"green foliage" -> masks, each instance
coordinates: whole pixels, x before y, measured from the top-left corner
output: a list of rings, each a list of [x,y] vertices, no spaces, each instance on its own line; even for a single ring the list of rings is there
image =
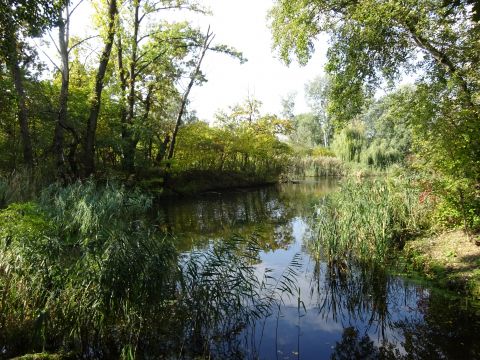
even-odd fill
[[[300,114],[294,117],[292,121],[292,125],[293,129],[289,136],[290,141],[297,146],[312,147],[316,146],[323,145],[322,131],[321,124],[317,116],[312,113],[307,113],[303,114]]]
[[[335,136],[332,145],[333,150],[338,157],[344,161],[351,162],[360,162],[361,158],[362,151],[367,147],[367,140],[365,134],[365,128],[363,124],[359,122],[355,122],[341,130],[341,132]]]
[[[312,156],[333,157],[335,157],[335,153],[331,150],[327,148],[321,146],[317,146],[311,149],[311,151]]]
[[[351,180],[346,180],[338,191],[329,196],[318,205],[314,219],[315,236],[308,245],[315,257],[326,257],[330,260],[341,260],[351,257],[361,261],[385,263],[391,254],[393,249],[400,248],[407,237],[415,234],[429,225],[431,207],[428,198],[422,199],[417,185],[413,179],[400,177],[384,179],[366,180],[359,183]]]
[[[273,179],[282,171],[286,164],[291,151],[289,146],[279,140],[276,135],[285,132],[289,125],[288,121],[281,120],[273,116],[263,116],[250,121],[237,113],[222,120],[220,127],[211,127],[203,122],[197,122],[183,126],[180,130],[175,159],[172,168],[175,172],[188,171],[235,172],[254,175],[259,178],[269,178]],[[237,114],[241,118],[236,118]]]
[[[478,70],[480,28],[474,19],[479,18],[472,1],[379,1],[297,0],[277,0],[270,14],[274,45],[285,62],[290,62],[293,55],[304,65],[311,55],[315,38],[321,33],[327,33],[331,38],[326,69],[332,79],[329,112],[336,124],[347,124],[361,115],[370,105],[371,97],[380,85],[393,85],[406,72],[418,72],[419,76],[415,90],[401,90],[370,107],[375,117],[380,116],[379,126],[369,128],[381,133],[382,142],[375,141],[363,160],[382,169],[393,161],[403,161],[412,151],[418,155],[414,158],[427,174],[434,173],[443,179],[438,182],[444,186],[433,189],[451,209],[451,218],[462,218],[466,229],[474,227],[479,216],[478,197],[480,147],[479,142],[480,114],[478,100],[480,74]],[[348,151],[346,138],[340,140]],[[345,150],[344,158],[354,157]]]
[[[289,175],[296,177],[322,177],[333,176],[338,177],[346,175],[346,169],[344,163],[339,159],[333,156],[329,153],[326,155],[322,155],[302,156],[294,159],[289,170]]]

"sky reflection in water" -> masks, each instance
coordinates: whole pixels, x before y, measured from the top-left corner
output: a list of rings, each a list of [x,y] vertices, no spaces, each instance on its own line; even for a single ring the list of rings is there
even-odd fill
[[[249,329],[241,335],[246,337],[242,356],[246,358],[279,359],[321,359],[328,358],[343,359],[362,358],[475,359],[480,357],[480,310],[459,300],[449,299],[439,292],[431,290],[398,277],[392,277],[381,271],[366,270],[353,264],[336,264],[316,263],[308,254],[305,243],[310,235],[308,221],[317,200],[337,187],[334,181],[312,182],[228,193],[212,193],[198,198],[170,203],[161,209],[161,216],[167,221],[170,231],[176,235],[183,250],[206,248],[213,241],[218,241],[234,234],[249,236],[254,233],[258,235],[264,250],[258,255],[257,272],[261,277],[267,267],[275,277],[280,276],[296,254],[300,254],[302,267],[296,279],[297,289],[293,295],[282,294],[283,305],[279,311],[275,309],[270,317],[257,323],[254,329]]]

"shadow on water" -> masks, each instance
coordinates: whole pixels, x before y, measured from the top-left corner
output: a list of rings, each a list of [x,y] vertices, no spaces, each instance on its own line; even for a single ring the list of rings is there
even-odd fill
[[[26,330],[10,325],[0,336],[0,358],[32,351],[57,351],[62,347],[76,351],[73,356],[85,358],[146,358],[299,359],[480,359],[480,308],[468,302],[390,275],[382,269],[369,264],[318,261],[309,256],[305,242],[311,234],[308,220],[318,199],[336,188],[335,182],[302,182],[302,183],[224,193],[209,193],[194,199],[177,199],[157,206],[158,219],[154,223],[154,228],[161,231],[154,236],[151,231],[137,232],[119,242],[117,238],[109,248],[109,261],[102,261],[103,254],[91,254],[91,262],[102,276],[98,291],[86,292],[85,280],[66,276],[64,286],[77,287],[79,300],[91,295],[84,314],[85,324],[65,316],[69,309],[52,309],[48,321],[38,329],[31,320]],[[166,247],[156,242],[165,238],[165,231],[173,237],[177,251],[166,256]],[[85,269],[77,269],[78,273],[87,274]],[[63,291],[59,284],[58,293]]]

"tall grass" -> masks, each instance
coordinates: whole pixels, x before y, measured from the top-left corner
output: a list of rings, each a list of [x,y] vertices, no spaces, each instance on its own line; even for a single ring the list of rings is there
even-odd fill
[[[85,358],[156,358],[160,356],[183,357],[207,356],[230,357],[242,351],[236,336],[247,331],[259,318],[268,316],[281,300],[282,293],[293,291],[296,262],[276,283],[267,275],[263,278],[256,273],[255,267],[261,247],[255,239],[246,240],[238,237],[211,245],[209,249],[181,256],[176,250],[172,236],[161,233],[151,223],[151,199],[137,191],[128,191],[123,187],[112,184],[101,186],[88,182],[65,187],[52,187],[44,191],[37,202],[10,205],[0,213],[0,337],[5,357],[11,357],[27,352],[57,352],[62,350],[73,356]]]
[[[289,170],[289,175],[297,177],[321,177],[332,176],[337,177],[344,176],[346,172],[344,164],[340,159],[330,156],[307,156],[294,160]]]
[[[176,253],[170,240],[147,225],[142,217],[149,207],[150,200],[143,195],[126,192],[122,187],[110,186],[96,188],[94,184],[89,183],[85,185],[75,184],[64,189],[48,189],[38,203],[13,204],[0,213],[1,228],[0,233],[0,300],[0,341],[8,345],[7,354],[13,354],[26,349],[33,351],[56,350],[63,347],[78,353],[92,352],[91,357],[119,356],[123,347],[135,343],[145,317],[152,313],[159,314],[152,309],[162,308],[171,291],[175,273],[169,270],[176,267]],[[117,344],[108,340],[114,332]]]
[[[428,226],[430,208],[427,200],[422,202],[420,190],[413,179],[401,177],[399,178],[386,178],[367,180],[359,182],[348,179],[343,183],[338,191],[323,199],[316,209],[314,224],[315,234],[308,244],[311,251],[317,258],[324,257],[335,260],[352,257],[365,261],[372,261],[383,264],[387,259],[392,249],[401,247],[406,237]]]

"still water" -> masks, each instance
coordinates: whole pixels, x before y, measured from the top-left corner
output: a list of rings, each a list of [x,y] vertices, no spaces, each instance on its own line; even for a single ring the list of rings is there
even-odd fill
[[[236,235],[246,238],[254,236],[260,248],[254,264],[255,273],[258,277],[271,276],[276,292],[276,301],[266,317],[261,317],[228,339],[215,339],[216,346],[212,343],[212,356],[221,358],[301,359],[480,359],[480,307],[467,301],[387,273],[372,266],[367,269],[354,264],[328,264],[322,261],[316,261],[309,255],[308,243],[314,237],[310,225],[310,217],[318,200],[337,188],[337,182],[323,180],[222,193],[213,192],[191,199],[171,199],[159,207],[160,222],[166,231],[175,236],[178,248],[186,256],[208,250],[214,244]],[[290,279],[288,291],[280,285],[285,278]]]

